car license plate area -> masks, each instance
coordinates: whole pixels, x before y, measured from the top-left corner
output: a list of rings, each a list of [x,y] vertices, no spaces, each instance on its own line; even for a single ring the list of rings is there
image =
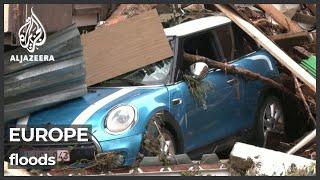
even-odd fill
[[[39,158],[45,156],[46,153],[48,157],[55,157],[56,161],[59,162],[70,162],[70,151],[66,149],[35,149],[37,148],[31,149],[28,148],[26,149],[23,148],[19,150],[19,154],[20,156],[29,157],[34,157]]]

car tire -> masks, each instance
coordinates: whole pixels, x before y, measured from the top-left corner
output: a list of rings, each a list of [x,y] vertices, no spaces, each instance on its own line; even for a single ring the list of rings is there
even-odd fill
[[[175,140],[173,136],[170,131],[165,128],[163,128],[162,131],[162,135],[164,136],[165,142],[165,148],[167,148],[163,150],[166,152],[168,152],[168,155],[172,156],[176,154],[177,150],[176,152],[176,147]]]
[[[265,147],[267,145],[268,137],[268,133],[273,132],[283,132],[284,130],[284,113],[282,105],[280,100],[277,96],[270,95],[265,98],[259,107],[258,111],[256,124],[253,138],[255,142],[253,143],[256,145],[261,147]]]
[[[168,155],[175,155],[176,151],[176,146],[174,137],[170,131],[165,127],[163,122],[158,120],[152,119],[148,124],[144,136],[141,147],[141,149],[140,153],[144,156],[156,156],[160,154],[162,152],[166,153]]]

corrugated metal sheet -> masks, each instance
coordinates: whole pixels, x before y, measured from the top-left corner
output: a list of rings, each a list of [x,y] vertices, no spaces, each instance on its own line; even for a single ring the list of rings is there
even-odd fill
[[[55,62],[62,60],[68,59],[70,55],[73,56],[76,54],[79,56],[82,56],[82,47],[79,32],[75,25],[72,25],[47,37],[46,43],[37,50],[35,54],[53,54],[55,58]],[[15,62],[10,62],[11,55],[21,55],[30,54],[26,49],[22,48],[18,48],[14,50],[6,53],[5,52],[4,59],[5,59],[4,66],[4,74],[15,72],[41,63],[36,61],[19,63]]]
[[[22,55],[29,54],[27,50],[20,48],[5,53],[4,66],[5,75],[4,80],[5,114],[5,121],[23,116],[35,111],[51,106],[60,102],[83,96],[87,90],[85,82],[85,72],[80,35],[76,26],[73,25],[49,36],[46,42],[35,54],[51,54],[55,57],[55,61],[47,62],[36,61],[28,62],[24,61],[21,63],[12,61],[10,62],[11,55]]]

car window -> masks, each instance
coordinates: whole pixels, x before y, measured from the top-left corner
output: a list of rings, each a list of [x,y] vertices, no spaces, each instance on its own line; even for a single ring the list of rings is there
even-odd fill
[[[191,36],[186,38],[183,43],[183,47],[185,52],[192,54],[203,56],[215,60],[219,58],[218,55],[218,50],[214,42],[215,41],[213,31],[209,31],[204,33],[193,35]]]
[[[234,38],[232,37],[233,35],[231,27],[231,24],[226,24],[228,25],[223,25],[219,27],[215,28],[217,36],[217,37],[219,40],[224,58],[225,61],[229,61],[233,59],[234,59]]]
[[[182,39],[182,46],[183,50],[179,52],[181,53],[185,52],[187,53],[206,57],[213,60],[218,61],[223,61],[221,51],[221,47],[217,46],[219,45],[216,33],[214,30],[207,30],[207,31],[190,35]],[[177,73],[177,81],[181,80],[183,76],[183,74],[187,73],[188,74],[189,72],[190,62],[183,59],[183,55],[182,57],[179,61]]]
[[[215,28],[223,53],[224,57],[228,62],[237,59],[250,53],[257,50],[259,48],[258,47],[255,41],[240,28],[236,25],[236,24],[233,23],[225,25]]]
[[[163,84],[166,79],[170,71],[170,68],[173,60],[173,56],[169,58],[144,67],[134,71],[128,73],[113,79],[114,80],[121,80],[125,79],[137,84],[138,85],[146,85]]]
[[[257,44],[254,39],[253,39],[238,26],[236,24],[232,23],[232,30],[234,35],[233,35],[235,43],[235,56],[234,58],[236,59],[246,55],[250,53],[258,50],[259,48]]]

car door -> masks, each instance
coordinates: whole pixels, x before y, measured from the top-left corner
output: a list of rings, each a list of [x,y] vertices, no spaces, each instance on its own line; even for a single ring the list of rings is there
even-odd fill
[[[172,105],[172,110],[178,118],[180,123],[184,129],[185,145],[186,152],[213,142],[233,133],[238,130],[237,124],[241,115],[240,106],[241,108],[241,84],[238,77],[224,73],[221,69],[211,69],[206,77],[200,82],[205,86],[209,86],[205,105],[199,104],[197,98],[193,96],[187,83],[183,80],[173,86],[169,87],[170,100],[174,104],[177,99],[182,101],[178,105]],[[224,59],[218,40],[214,31],[208,31],[197,36],[195,35],[182,40],[184,50],[189,53],[193,54],[197,54],[208,57],[211,59]],[[192,44],[189,47],[185,45],[187,43]],[[185,114],[181,114],[182,111]]]
[[[187,139],[193,139],[194,143],[190,143],[190,149],[202,146],[223,138],[237,131],[237,122],[241,116],[240,108],[241,104],[240,97],[240,85],[237,79],[229,75],[226,75],[223,71],[219,70],[211,70],[207,76],[202,81],[203,84],[211,84],[213,88],[207,92],[206,107],[204,107],[201,105],[197,104],[196,100],[192,94],[189,89],[183,92],[183,99],[189,99],[185,101],[186,103],[187,125],[188,130],[188,134]]]

